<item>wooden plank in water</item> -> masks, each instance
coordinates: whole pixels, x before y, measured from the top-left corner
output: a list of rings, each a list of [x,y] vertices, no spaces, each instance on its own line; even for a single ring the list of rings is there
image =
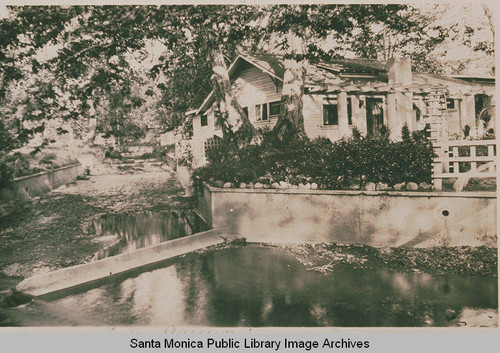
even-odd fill
[[[219,244],[225,241],[219,234],[218,230],[210,230],[208,231],[164,242],[154,246],[139,249],[133,252],[110,257],[100,260],[88,263],[65,268],[51,272],[38,275],[28,278],[19,283],[16,288],[19,291],[32,296],[40,296],[67,289],[133,270],[191,252],[211,246]]]

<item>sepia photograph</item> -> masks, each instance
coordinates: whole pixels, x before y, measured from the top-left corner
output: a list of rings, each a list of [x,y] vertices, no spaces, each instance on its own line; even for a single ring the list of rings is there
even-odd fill
[[[376,4],[328,3],[239,3],[232,4],[82,5],[0,5],[0,324],[1,328],[121,327],[194,328],[424,328],[498,328],[497,180],[499,171],[495,90],[495,10],[478,2]],[[249,348],[283,349],[302,348],[291,336],[280,342],[249,341]],[[194,348],[195,342],[165,341],[161,348]],[[159,348],[154,344],[133,338],[130,348]]]

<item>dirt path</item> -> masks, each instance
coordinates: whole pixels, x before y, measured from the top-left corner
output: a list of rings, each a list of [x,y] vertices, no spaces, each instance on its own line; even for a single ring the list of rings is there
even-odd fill
[[[93,218],[109,213],[137,213],[190,208],[190,200],[184,196],[184,191],[173,174],[152,163],[141,163],[139,170],[116,165],[103,164],[97,171],[97,175],[91,176],[90,180],[80,180],[57,189],[0,220],[0,291],[5,290],[24,278],[34,274],[89,261],[98,250],[105,246],[102,240],[89,232],[88,227]]]

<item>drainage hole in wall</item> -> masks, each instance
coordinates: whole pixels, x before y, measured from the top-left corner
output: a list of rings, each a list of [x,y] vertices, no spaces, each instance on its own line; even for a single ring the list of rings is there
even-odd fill
[[[449,215],[449,211],[447,210],[443,210],[442,213],[443,216],[447,217]]]

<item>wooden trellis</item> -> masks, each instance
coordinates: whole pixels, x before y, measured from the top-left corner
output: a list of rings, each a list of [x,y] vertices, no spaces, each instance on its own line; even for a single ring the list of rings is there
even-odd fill
[[[221,138],[217,136],[213,136],[213,137],[207,139],[204,143],[204,150],[206,154],[207,150],[220,147],[222,140]]]

